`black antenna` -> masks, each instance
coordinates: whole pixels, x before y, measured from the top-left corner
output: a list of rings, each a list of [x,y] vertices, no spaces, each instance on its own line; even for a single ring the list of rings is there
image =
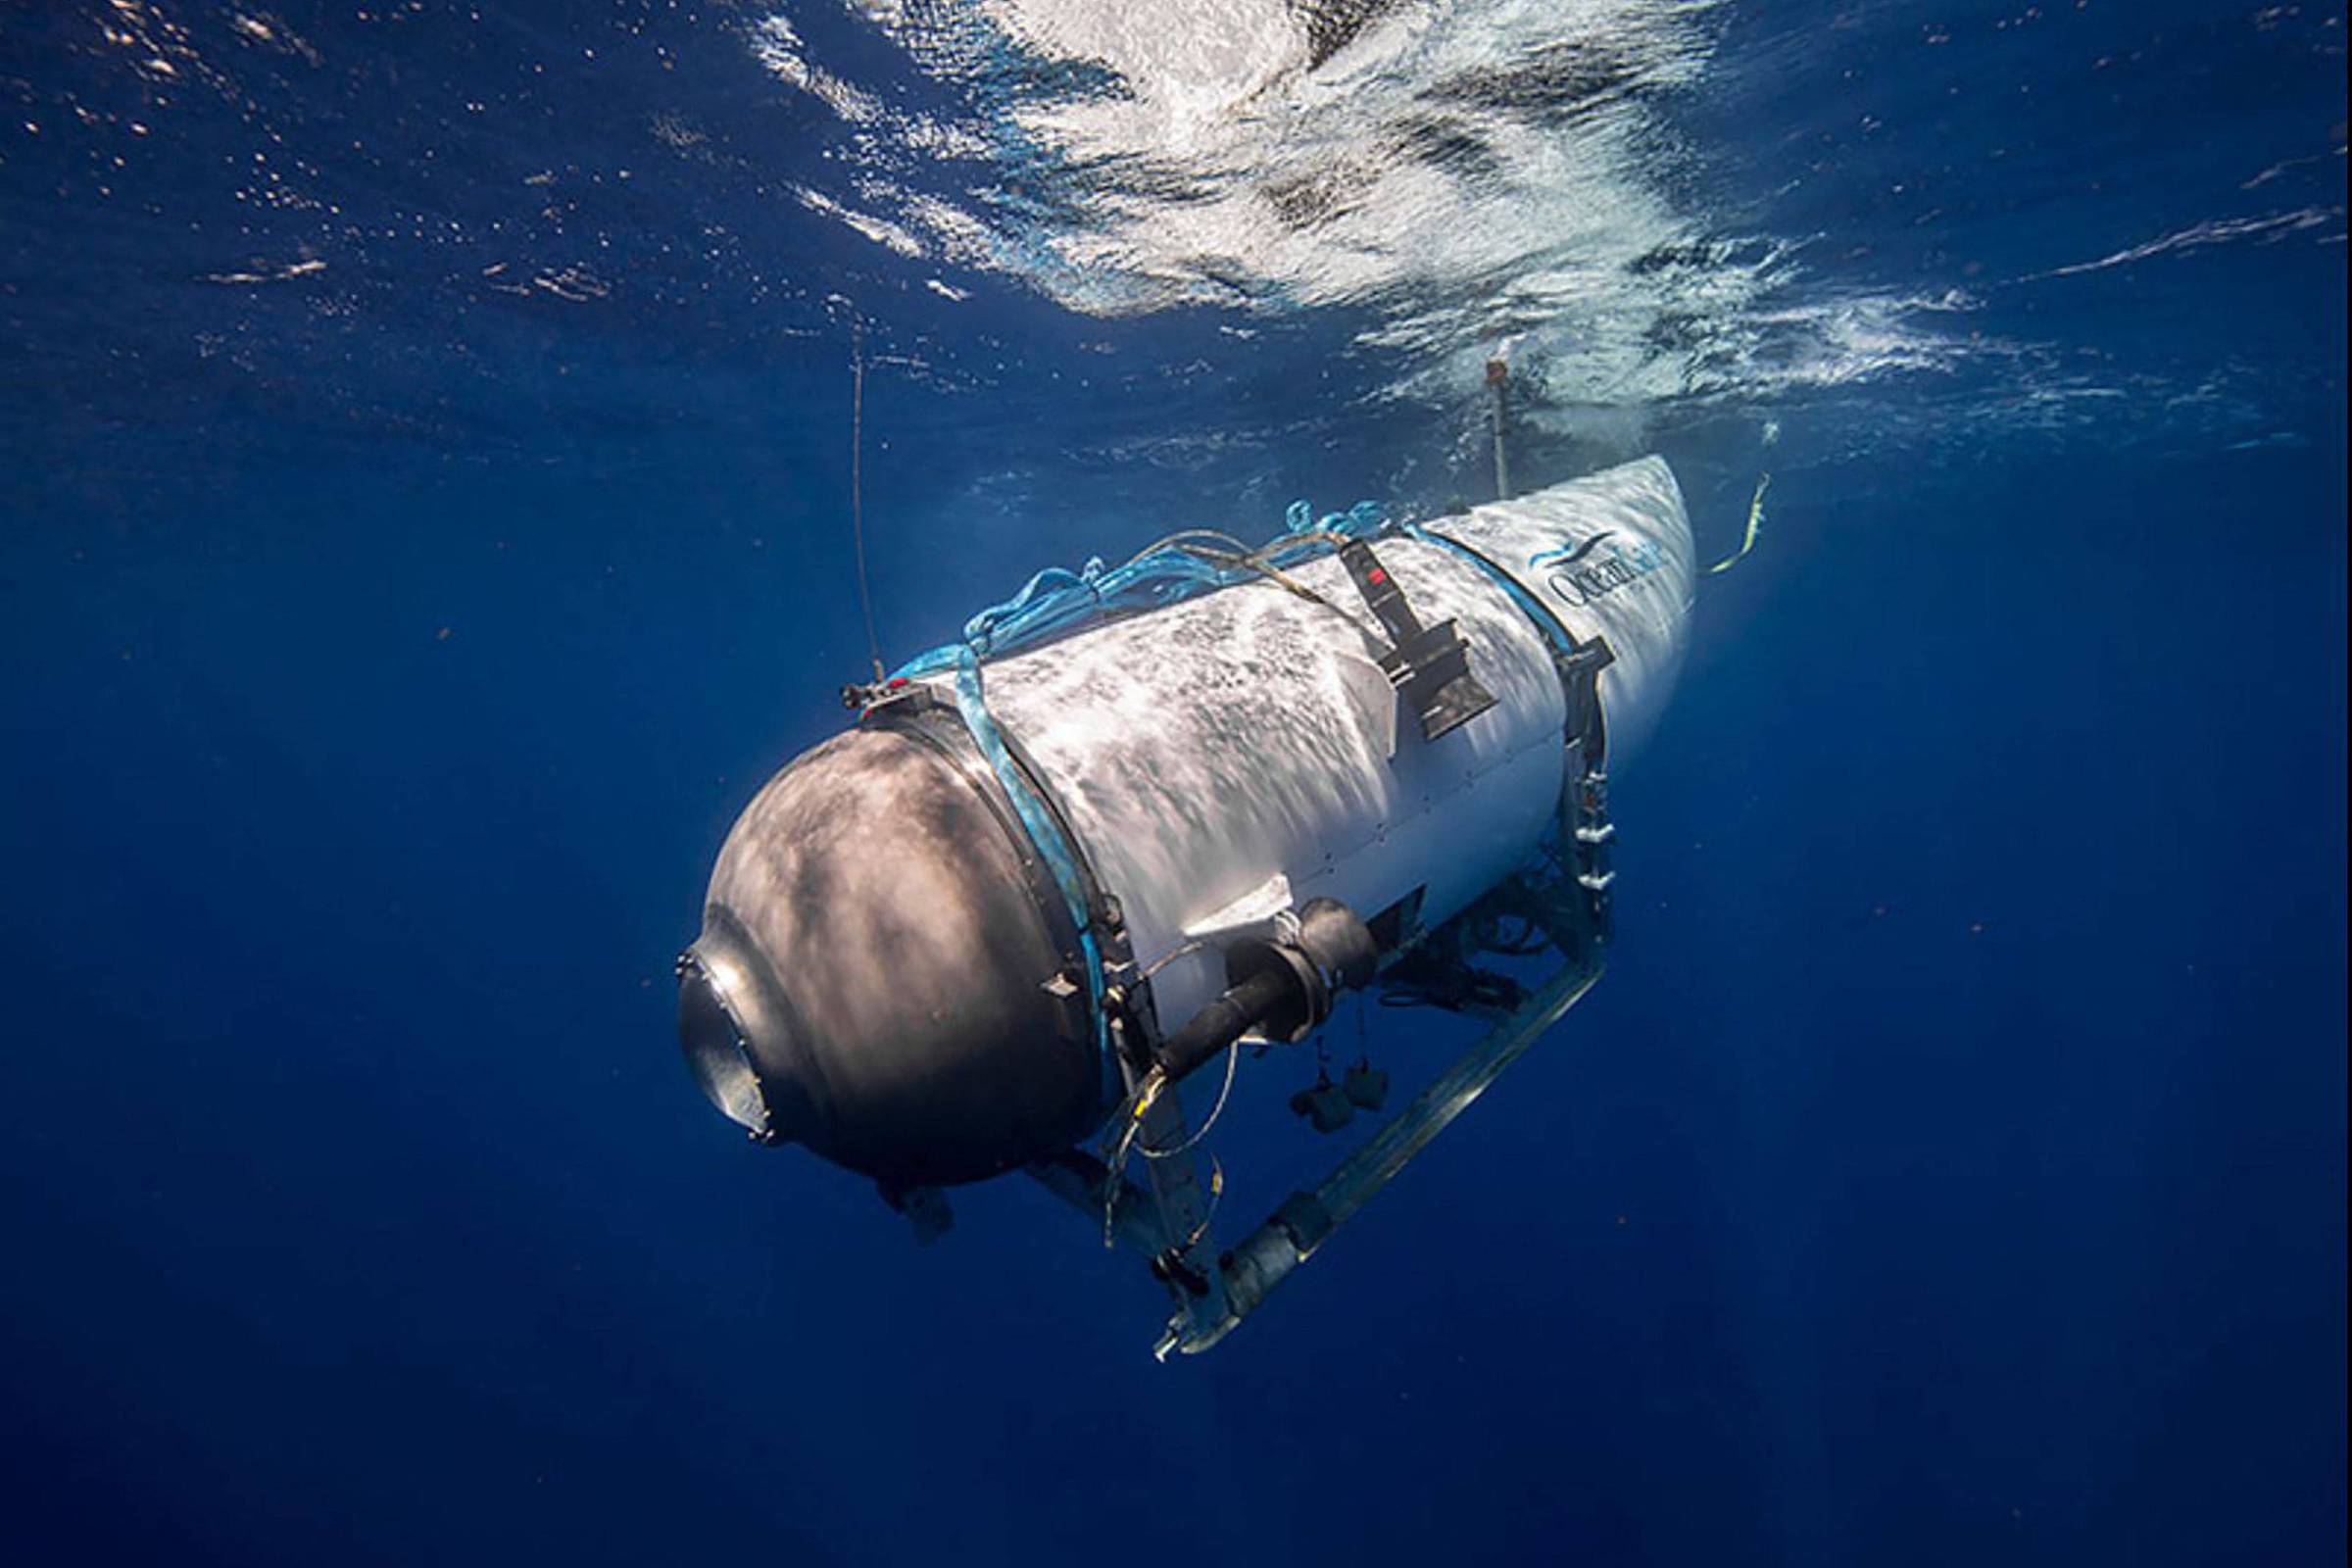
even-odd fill
[[[1506,454],[1506,390],[1508,375],[1508,364],[1499,354],[1487,360],[1485,369],[1486,384],[1491,394],[1494,455],[1496,497],[1499,501],[1511,498]]]
[[[861,318],[853,313],[851,319],[853,331],[853,388],[851,476],[853,535],[858,592],[875,682],[883,682],[886,674],[880,652],[868,580],[862,525],[862,410],[864,371]]]

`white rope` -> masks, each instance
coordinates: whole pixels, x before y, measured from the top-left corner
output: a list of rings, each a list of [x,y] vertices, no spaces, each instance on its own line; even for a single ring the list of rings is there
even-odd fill
[[[1752,499],[1747,518],[1743,540],[1739,550],[1732,556],[1706,568],[1703,574],[1712,575],[1724,572],[1746,557],[1757,543],[1763,516],[1763,499],[1771,477],[1768,472],[1761,475]]]

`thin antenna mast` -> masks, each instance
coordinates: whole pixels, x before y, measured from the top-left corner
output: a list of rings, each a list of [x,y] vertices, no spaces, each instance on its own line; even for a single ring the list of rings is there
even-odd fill
[[[853,537],[858,592],[875,682],[883,682],[886,674],[880,651],[868,579],[862,523],[862,414],[864,371],[861,318],[853,314],[853,387],[851,475]]]
[[[1507,361],[1498,355],[1487,360],[1485,369],[1486,384],[1491,393],[1494,458],[1496,499],[1507,500],[1511,496],[1506,458],[1506,412],[1505,393],[1508,375]]]

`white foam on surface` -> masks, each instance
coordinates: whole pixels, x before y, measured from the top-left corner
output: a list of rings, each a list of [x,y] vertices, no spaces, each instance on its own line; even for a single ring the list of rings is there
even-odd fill
[[[1853,293],[1790,304],[1799,246],[1780,239],[1727,235],[1672,189],[1687,161],[1666,111],[1711,70],[1713,0],[1482,0],[1443,7],[1368,0],[1312,11],[1277,0],[1198,0],[1137,8],[1081,0],[987,0],[975,7],[870,0],[852,9],[971,108],[960,120],[896,113],[813,64],[781,13],[752,26],[752,49],[779,79],[828,105],[858,132],[843,150],[857,201],[801,199],[901,254],[1016,277],[1075,311],[1110,316],[1200,305],[1270,315],[1336,307],[1363,312],[1362,347],[1392,353],[1400,368],[1377,395],[1452,403],[1500,346],[1558,408],[1643,406],[1727,392],[1820,387],[1948,367],[1963,351],[1965,297]]]
[[[825,70],[781,12],[749,24],[750,47],[781,83],[826,106],[837,126],[808,205],[968,291],[982,273],[1013,279],[1076,313],[1110,318],[1205,307],[1236,339],[1309,318],[1351,334],[1350,402],[1436,411],[1456,471],[1483,462],[1486,360],[1507,358],[1516,427],[1573,443],[1580,464],[1646,451],[1671,428],[1755,415],[1806,416],[1785,464],[2008,432],[2163,442],[2262,425],[2260,377],[2233,362],[2210,368],[2228,393],[2182,397],[2180,367],[2129,368],[2069,339],[2064,310],[2021,321],[2018,293],[2228,247],[2342,243],[2340,199],[2214,218],[2098,241],[2010,275],[1981,266],[1957,227],[1890,238],[1867,223],[1910,179],[1831,145],[1830,124],[1761,82],[1802,40],[1728,54],[1728,0],[798,0],[806,16],[822,4],[903,57],[913,91],[862,92]],[[2314,175],[2341,147],[2266,166],[2243,189]],[[1746,164],[1791,172],[1770,194],[1733,194]],[[1773,232],[1774,211],[1805,211],[1818,229]],[[2116,429],[2119,395],[2137,416]],[[1738,105],[1765,115],[1719,123]]]

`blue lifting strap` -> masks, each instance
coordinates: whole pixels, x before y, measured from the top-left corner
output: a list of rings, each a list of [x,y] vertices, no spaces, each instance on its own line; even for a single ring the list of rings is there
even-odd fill
[[[1055,817],[1036,792],[1026,772],[1012,757],[987,707],[979,659],[968,646],[959,649],[955,667],[955,697],[964,724],[1004,789],[1062,897],[1074,926],[1084,963],[1089,1014],[1106,1087],[1117,1081],[1105,1006],[1103,965],[1089,891],[1090,880]]]
[[[1103,618],[1176,603],[1258,575],[1239,559],[1212,558],[1163,544],[1113,569],[1092,559],[1078,571],[1051,567],[1034,575],[1013,598],[975,614],[964,626],[964,640],[916,656],[875,688],[849,688],[844,697],[873,700],[890,686],[953,671],[955,699],[963,723],[1000,783],[1068,909],[1083,959],[1089,1014],[1108,1099],[1120,1081],[1105,1002],[1104,935],[1098,922],[1094,881],[1075,845],[1000,730],[987,706],[981,661],[1026,651]],[[1290,507],[1282,535],[1262,550],[1266,564],[1277,566],[1329,548],[1327,541],[1292,538],[1317,531],[1361,539],[1378,531],[1380,510],[1369,502],[1318,518],[1303,501]]]
[[[1504,569],[1479,552],[1448,537],[1416,525],[1407,525],[1401,530],[1410,538],[1439,545],[1476,565],[1495,582],[1536,626],[1553,652],[1556,661],[1575,659],[1583,647],[1558,617]]]
[[[1597,693],[1600,671],[1615,661],[1615,655],[1603,636],[1581,642],[1562,620],[1504,569],[1479,552],[1446,536],[1409,525],[1403,531],[1412,538],[1438,544],[1477,565],[1507,594],[1537,627],[1550,647],[1566,704],[1567,727],[1572,737],[1582,742],[1586,768],[1598,771],[1604,762],[1605,726]]]

